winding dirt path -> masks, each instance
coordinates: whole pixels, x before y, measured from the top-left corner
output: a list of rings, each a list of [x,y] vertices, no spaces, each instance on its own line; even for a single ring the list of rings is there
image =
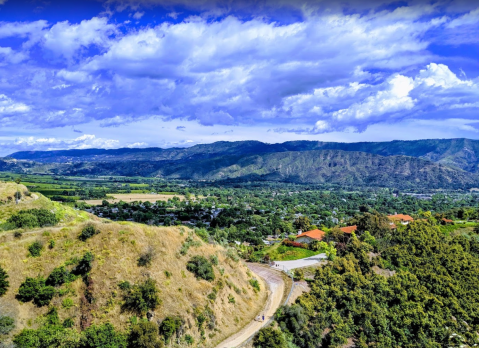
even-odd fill
[[[254,273],[263,278],[268,286],[268,297],[267,302],[263,310],[258,315],[262,316],[264,313],[264,321],[259,321],[255,320],[251,322],[233,336],[231,336],[215,347],[218,348],[227,348],[238,347],[247,340],[264,326],[266,325],[269,319],[273,317],[276,311],[280,307],[286,288],[282,274],[278,271],[266,266],[255,264],[248,264],[248,266]]]

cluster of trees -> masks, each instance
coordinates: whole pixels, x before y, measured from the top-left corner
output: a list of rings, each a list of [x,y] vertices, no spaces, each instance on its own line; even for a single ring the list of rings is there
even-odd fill
[[[382,216],[368,216],[361,218],[362,227],[346,243],[341,256],[318,270],[309,293],[300,297],[294,305],[283,307],[275,317],[282,334],[299,348],[328,347],[340,347],[353,340],[356,347],[391,347],[410,346],[425,347],[470,346],[479,344],[479,337],[476,333],[479,329],[479,295],[476,290],[479,285],[479,236],[474,233],[447,236],[431,221],[418,221],[396,231],[384,228]],[[367,221],[372,232],[367,234],[363,227]],[[255,347],[271,347],[261,342]],[[386,268],[389,276],[381,275]],[[377,256],[372,251],[379,251],[381,256]]]
[[[12,224],[14,228],[32,228],[50,226],[56,225],[59,221],[59,220],[54,213],[46,209],[28,209],[26,210],[22,210],[10,216],[6,223]]]

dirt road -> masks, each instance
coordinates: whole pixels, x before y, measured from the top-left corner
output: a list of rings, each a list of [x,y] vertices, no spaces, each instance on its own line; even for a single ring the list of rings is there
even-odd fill
[[[247,340],[266,324],[270,318],[271,318],[282,303],[283,295],[285,291],[285,283],[281,273],[266,266],[255,264],[248,264],[248,267],[256,274],[264,279],[269,288],[268,299],[263,311],[259,315],[264,315],[264,321],[253,321],[246,326],[237,333],[216,346],[216,348],[226,348],[237,347]]]

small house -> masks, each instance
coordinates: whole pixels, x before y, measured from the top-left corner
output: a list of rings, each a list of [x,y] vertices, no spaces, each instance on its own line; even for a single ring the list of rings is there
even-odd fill
[[[302,233],[298,235],[295,241],[299,243],[304,243],[308,244],[314,241],[320,241],[324,238],[325,234],[325,232],[318,229],[314,230],[313,230]]]
[[[398,222],[404,225],[406,225],[415,220],[411,217],[411,216],[403,214],[397,214],[397,213],[393,215],[389,215],[388,218],[393,222],[391,223],[396,223]]]

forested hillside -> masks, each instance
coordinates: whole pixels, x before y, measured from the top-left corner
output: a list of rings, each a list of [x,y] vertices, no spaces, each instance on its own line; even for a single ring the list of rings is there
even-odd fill
[[[340,257],[318,270],[311,288],[311,292],[300,297],[293,306],[283,307],[276,318],[283,333],[299,348],[356,346],[355,347],[470,347],[479,344],[479,297],[477,290],[479,283],[479,237],[476,233],[447,235],[437,227],[434,220],[412,223],[406,228],[391,232],[386,221],[381,228],[381,217],[364,217],[373,221],[372,236],[361,230],[340,248]]]

